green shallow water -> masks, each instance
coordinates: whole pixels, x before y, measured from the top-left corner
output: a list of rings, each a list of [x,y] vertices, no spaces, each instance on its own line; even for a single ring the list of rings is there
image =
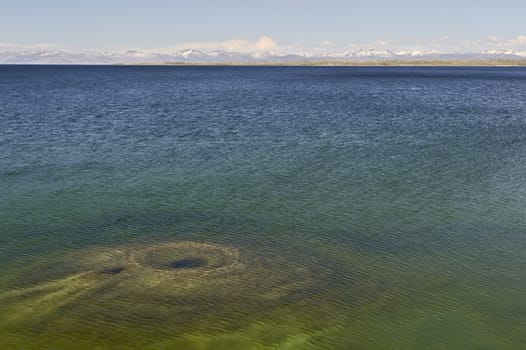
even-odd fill
[[[525,71],[521,69],[459,68],[352,68],[18,67],[0,66],[0,148],[0,346],[7,349],[520,349],[526,344],[526,243],[524,236],[526,225],[526,138]]]

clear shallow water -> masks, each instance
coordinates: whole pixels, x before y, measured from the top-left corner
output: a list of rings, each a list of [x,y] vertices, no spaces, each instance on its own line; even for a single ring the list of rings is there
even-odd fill
[[[0,342],[4,347],[33,349],[106,348],[116,349],[229,348],[522,349],[526,339],[526,71],[520,68],[194,67],[76,67],[0,66]],[[191,261],[221,262],[223,249],[234,249],[239,255],[239,266],[225,259],[225,269],[201,275],[195,270],[161,272],[141,257],[167,248],[180,259],[169,262],[172,267]],[[199,251],[179,255],[179,243],[188,241],[203,244]]]

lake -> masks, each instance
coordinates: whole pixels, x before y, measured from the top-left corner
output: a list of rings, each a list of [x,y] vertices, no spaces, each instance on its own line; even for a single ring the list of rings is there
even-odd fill
[[[7,349],[509,349],[523,349],[526,341],[526,68],[452,67],[237,67],[11,66],[0,66],[0,344]]]

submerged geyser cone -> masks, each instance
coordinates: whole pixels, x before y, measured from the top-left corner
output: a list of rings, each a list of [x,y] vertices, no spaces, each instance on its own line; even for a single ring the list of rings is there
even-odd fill
[[[310,260],[289,260],[287,256],[271,250],[255,249],[245,249],[240,252],[237,248],[216,244],[189,242],[170,242],[157,244],[90,249],[73,254],[59,264],[69,266],[61,276],[56,276],[39,284],[0,295],[0,303],[9,306],[0,308],[6,323],[31,322],[36,319],[44,320],[55,313],[67,313],[72,322],[81,322],[92,317],[109,319],[113,322],[139,320],[147,314],[156,319],[158,323],[167,322],[202,327],[207,323],[195,316],[200,315],[212,321],[228,318],[233,309],[246,313],[244,317],[256,317],[270,309],[316,294],[327,285],[323,280],[332,273]]]
[[[169,267],[177,269],[184,268],[197,268],[201,267],[206,266],[207,262],[208,261],[202,258],[184,258],[186,259],[177,260],[172,262],[168,264],[170,266]]]
[[[232,248],[219,245],[191,242],[181,242],[177,243],[167,243],[138,249],[131,251],[130,258],[130,262],[146,268],[151,268],[157,270],[166,270],[171,272],[196,274],[216,272],[240,267],[239,257],[239,253],[237,249]]]

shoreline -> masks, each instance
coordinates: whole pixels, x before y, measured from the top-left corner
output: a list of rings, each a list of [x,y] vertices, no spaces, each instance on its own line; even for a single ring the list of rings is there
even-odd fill
[[[110,64],[116,66],[231,66],[233,67],[238,66],[243,67],[258,66],[279,67],[283,66],[288,67],[347,67],[345,66],[354,67],[426,67],[526,67],[526,59],[522,60],[428,60],[402,61],[391,60],[391,61],[304,61],[278,62],[185,62],[144,62],[128,63],[126,62]]]

